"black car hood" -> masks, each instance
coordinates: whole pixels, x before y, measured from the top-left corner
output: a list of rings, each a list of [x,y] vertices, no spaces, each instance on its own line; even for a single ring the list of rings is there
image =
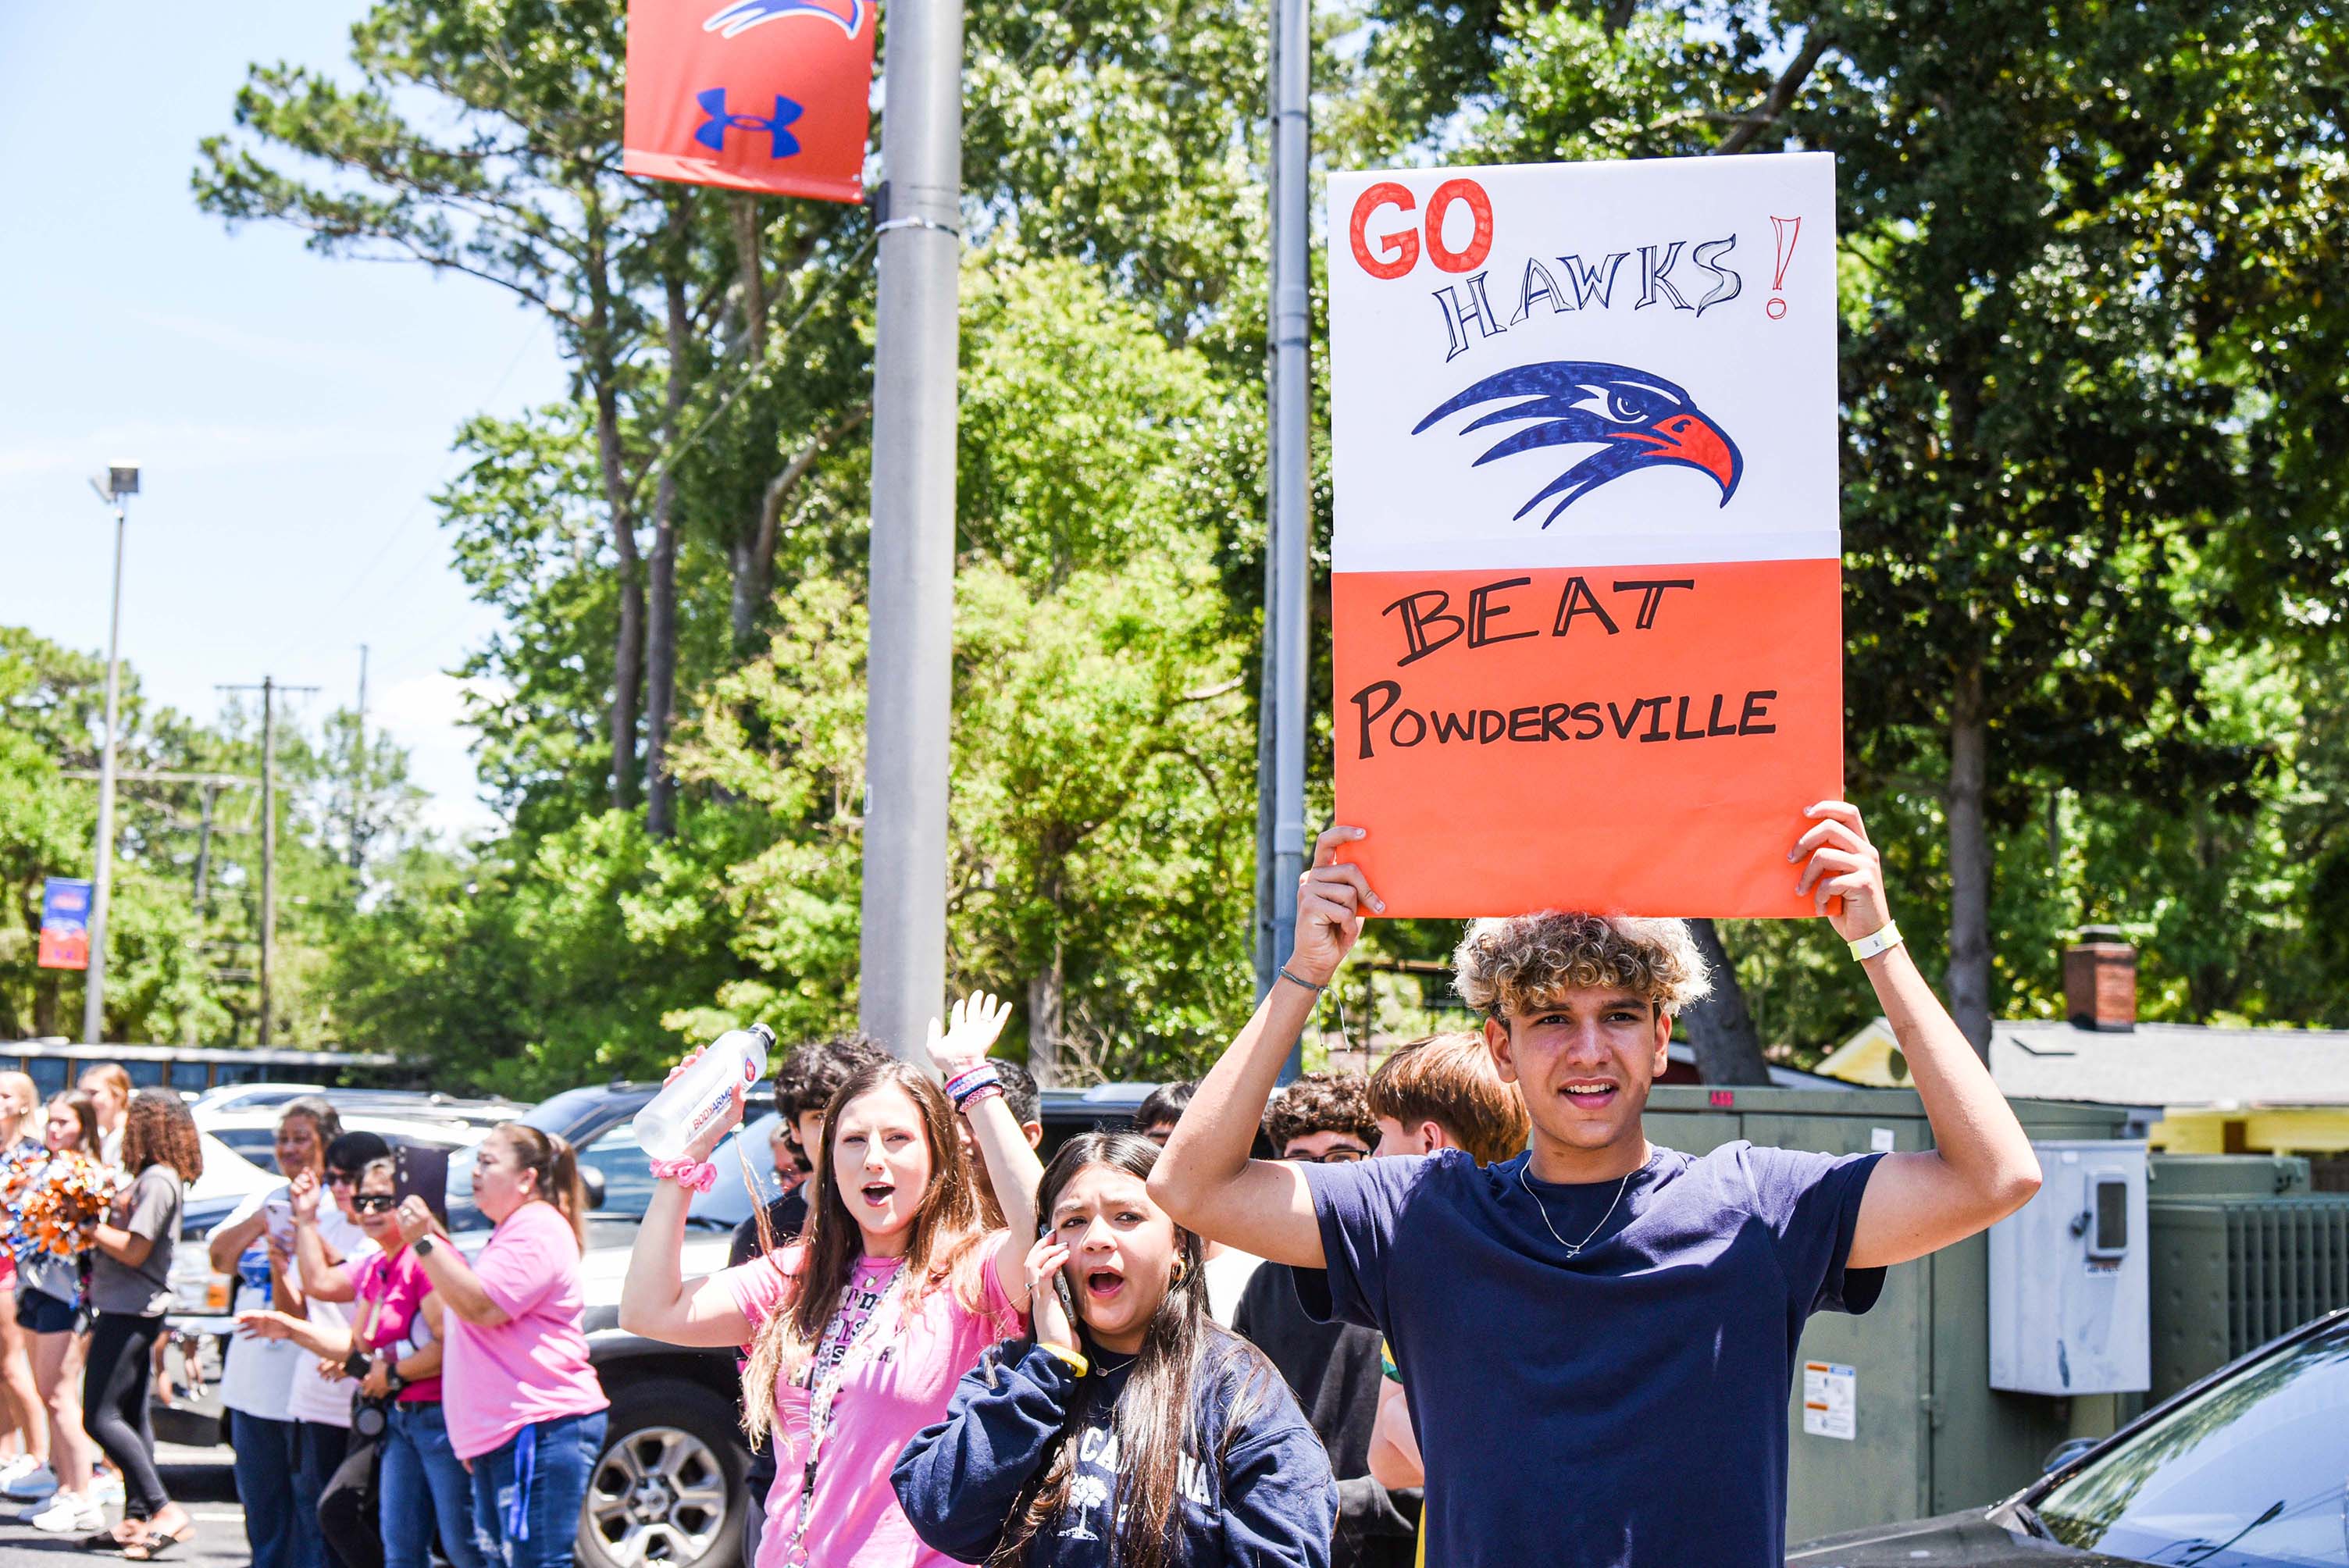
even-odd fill
[[[1992,1521],[1989,1511],[1975,1510],[1904,1523],[1855,1531],[1803,1542],[1788,1551],[1787,1568],[1927,1568],[1943,1564],[1978,1565],[1982,1568],[2028,1565],[2032,1568],[2137,1568],[2134,1560],[2080,1551],[2006,1530]]]

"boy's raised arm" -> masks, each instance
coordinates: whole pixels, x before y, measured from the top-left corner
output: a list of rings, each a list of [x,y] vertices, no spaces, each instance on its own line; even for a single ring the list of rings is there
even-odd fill
[[[2041,1171],[2027,1135],[1981,1060],[1925,980],[1905,945],[1896,944],[1868,955],[1863,964],[1909,1067],[1937,1145],[1930,1152],[1887,1154],[1870,1175],[1857,1219],[1847,1264],[1856,1268],[1884,1266],[1917,1258],[1986,1229],[2026,1202],[2040,1185]],[[1788,858],[1808,857],[1799,883],[1847,942],[1870,938],[1891,923],[1879,859],[1857,810],[1842,801],[1818,803],[1806,812],[1815,821]]]
[[[1361,829],[1333,826],[1317,840],[1313,865],[1300,880],[1297,933],[1291,959],[1249,1021],[1201,1084],[1181,1118],[1148,1181],[1153,1198],[1183,1225],[1206,1237],[1276,1262],[1315,1270],[1326,1266],[1320,1235],[1306,1179],[1294,1164],[1250,1160],[1249,1151],[1288,1048],[1309,1018],[1315,1003],[1359,936],[1365,913],[1384,909],[1358,867],[1335,861],[1337,851],[1366,836]]]

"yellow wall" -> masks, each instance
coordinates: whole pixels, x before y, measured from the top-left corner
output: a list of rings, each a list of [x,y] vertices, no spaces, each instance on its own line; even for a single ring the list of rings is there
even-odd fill
[[[1898,1043],[1889,1025],[1880,1017],[1863,1026],[1847,1042],[1821,1061],[1816,1070],[1826,1076],[1871,1088],[1914,1088],[1903,1060],[1898,1072],[1893,1069]]]
[[[2173,1107],[2147,1135],[2153,1148],[2181,1153],[2278,1153],[2316,1155],[2349,1152],[2349,1106],[2267,1107],[2240,1109]]]

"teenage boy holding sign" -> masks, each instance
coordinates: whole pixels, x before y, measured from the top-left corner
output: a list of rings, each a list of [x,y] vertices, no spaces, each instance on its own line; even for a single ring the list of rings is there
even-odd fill
[[[2031,1145],[1990,1077],[1913,963],[1889,917],[1879,860],[1853,806],[1821,802],[1788,851],[1788,874],[1852,945],[1899,1041],[1935,1135],[1934,1151],[1837,1157],[1733,1143],[1699,1157],[1650,1145],[1640,1119],[1680,1009],[1706,992],[1704,967],[1681,922],[1550,913],[1475,922],[1457,953],[1459,993],[1485,1015],[1485,1037],[1504,1077],[1520,1085],[1533,1128],[1526,1154],[1481,1169],[1459,1151],[1331,1165],[1250,1161],[1249,1146],[1287,1050],[1381,901],[1360,869],[1335,859],[1364,831],[1330,828],[1302,880],[1294,954],[1270,994],[1199,1088],[1149,1181],[1153,1196],[1186,1227],[1297,1268],[1309,1310],[1384,1333],[1402,1374],[1426,1466],[1426,1562],[1438,1567],[1763,1565],[1783,1561],[1788,1395],[1801,1326],[1816,1310],[1866,1311],[1881,1289],[1883,1270],[1980,1232],[2027,1202],[2041,1180]]]

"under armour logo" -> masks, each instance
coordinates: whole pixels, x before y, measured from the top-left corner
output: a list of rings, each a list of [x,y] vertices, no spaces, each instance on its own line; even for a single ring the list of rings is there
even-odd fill
[[[698,93],[695,99],[708,119],[694,134],[694,139],[715,152],[724,152],[726,132],[730,129],[766,134],[771,139],[770,160],[793,156],[802,150],[799,141],[786,128],[803,115],[802,106],[781,95],[775,95],[772,118],[730,113],[726,108],[726,89],[715,88]]]

